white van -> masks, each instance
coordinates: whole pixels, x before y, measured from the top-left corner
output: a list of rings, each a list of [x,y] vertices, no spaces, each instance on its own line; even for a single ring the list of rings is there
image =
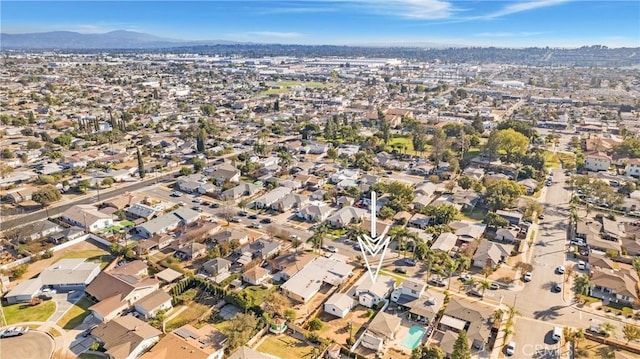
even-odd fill
[[[560,341],[562,337],[563,329],[562,327],[554,327],[553,331],[552,336],[553,341],[558,342]]]

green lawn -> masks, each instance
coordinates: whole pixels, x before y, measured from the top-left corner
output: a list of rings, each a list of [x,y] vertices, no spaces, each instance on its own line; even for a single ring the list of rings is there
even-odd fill
[[[83,298],[68,310],[65,314],[56,324],[66,330],[69,330],[74,328],[83,322],[83,321],[91,312],[87,309],[94,304],[94,303],[84,296]]]
[[[388,151],[397,150],[398,152],[405,153],[405,152],[410,155],[414,155],[423,156],[428,155],[431,151],[431,147],[428,145],[425,146],[425,150],[421,153],[417,153],[414,151],[413,142],[410,137],[392,137],[389,142],[387,146]]]
[[[4,315],[6,321],[8,325],[24,322],[34,321],[41,322],[46,321],[55,312],[56,306],[54,301],[47,301],[31,307],[29,304],[16,304],[3,307]]]
[[[67,253],[60,258],[56,260],[56,262],[62,259],[77,258],[84,258],[91,262],[101,263],[99,264],[102,269],[106,267],[114,258],[108,251],[99,249],[94,249],[92,250],[87,250]]]
[[[559,157],[556,153],[544,150],[545,166],[547,167],[556,168],[560,167]]]
[[[297,339],[283,335],[277,336],[279,337],[270,336],[266,339],[263,342],[257,349],[258,351],[269,354],[274,355],[283,359],[299,359],[311,356],[313,346]]]
[[[211,308],[205,305],[194,302],[192,302],[187,305],[187,309],[183,311],[172,319],[165,323],[167,333],[168,332],[174,330],[186,324],[192,323],[201,317],[205,313],[209,312]]]
[[[246,292],[252,297],[254,298],[254,303],[259,304],[263,302],[267,294],[272,291],[276,289],[276,287],[273,287],[269,289],[266,289],[259,286],[249,286],[244,289],[245,293]]]
[[[477,207],[470,211],[464,211],[459,214],[460,219],[472,220],[473,221],[480,220],[484,220],[485,217],[487,213],[487,211],[478,207]]]

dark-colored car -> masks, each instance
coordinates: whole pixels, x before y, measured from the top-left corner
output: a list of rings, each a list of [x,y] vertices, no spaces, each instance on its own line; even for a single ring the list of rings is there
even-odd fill
[[[265,218],[260,221],[260,222],[264,224],[268,224],[272,223],[272,220],[269,218]]]
[[[247,217],[252,220],[258,219],[258,216],[256,214],[252,214]]]
[[[406,274],[407,272],[406,268],[398,267],[397,266],[394,270],[394,272],[400,273],[402,274]]]
[[[482,298],[483,297],[482,293],[477,290],[473,289],[467,292],[467,295],[472,296],[478,297]]]

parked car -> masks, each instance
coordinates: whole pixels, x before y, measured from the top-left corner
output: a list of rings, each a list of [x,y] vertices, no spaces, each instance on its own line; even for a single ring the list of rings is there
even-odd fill
[[[586,267],[586,263],[583,261],[581,260],[579,261],[577,266],[579,270],[585,270]]]
[[[555,273],[558,274],[564,274],[565,272],[565,267],[562,265],[555,268]]]
[[[12,327],[7,329],[0,334],[0,338],[6,338],[18,336],[21,336],[25,334],[29,331],[29,327],[25,327],[15,326],[17,327]]]
[[[249,225],[249,228],[260,229],[262,228],[262,225],[258,223],[253,223]]]
[[[181,192],[173,191],[171,194],[172,197],[181,197],[183,194]]]
[[[241,218],[236,216],[237,217],[233,217],[231,220],[231,222],[238,223],[242,222],[241,221]]]
[[[338,252],[338,249],[336,247],[332,246],[328,246],[327,249],[329,252],[336,253]]]
[[[406,258],[403,260],[404,264],[411,266],[415,266],[417,263],[415,259],[410,258]]]
[[[505,353],[507,356],[511,356],[515,353],[516,343],[512,341],[510,341],[505,350]]]
[[[406,274],[407,272],[406,268],[400,267],[396,267],[395,269],[394,267],[394,272],[400,273],[402,274]]]
[[[219,208],[220,205],[219,204],[214,202],[215,203],[211,203],[210,207],[213,208]]]
[[[464,282],[464,283],[469,282],[472,278],[472,276],[468,273],[466,273],[460,276],[460,280]]]
[[[434,276],[429,282],[434,285],[442,287],[444,287],[447,285],[447,281],[444,279],[437,276]]]
[[[560,284],[558,283],[554,283],[553,288],[552,286],[552,291],[558,293],[562,291],[562,288]]]
[[[238,214],[238,216],[243,216],[243,217],[248,215],[249,214],[245,211],[239,211]]]
[[[272,220],[269,218],[265,218],[260,221],[260,222],[264,224],[268,224],[272,223]]]
[[[528,282],[532,280],[532,273],[530,272],[526,272],[523,277],[523,281],[526,282]]]
[[[483,297],[482,293],[475,289],[473,289],[468,291],[467,290],[467,295],[472,296],[478,297],[482,298]]]
[[[489,289],[493,290],[497,290],[501,287],[500,286],[499,284],[494,282],[495,283],[491,283]]]
[[[200,203],[202,203],[202,199],[198,198],[194,198],[192,201],[194,203],[202,204]]]
[[[249,219],[254,220],[258,219],[258,216],[256,214],[252,214],[248,216]]]

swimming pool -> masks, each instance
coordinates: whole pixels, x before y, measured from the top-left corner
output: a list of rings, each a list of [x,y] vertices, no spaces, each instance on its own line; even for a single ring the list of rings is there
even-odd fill
[[[419,326],[410,327],[408,332],[401,342],[402,346],[412,350],[417,347],[418,347],[422,338],[426,332],[426,328]]]

